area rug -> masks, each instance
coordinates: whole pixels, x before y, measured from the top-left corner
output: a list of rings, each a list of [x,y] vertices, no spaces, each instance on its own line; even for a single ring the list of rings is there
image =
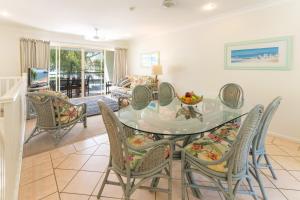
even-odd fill
[[[94,96],[90,97],[87,97],[70,99],[71,102],[75,104],[86,103],[87,105],[87,116],[92,116],[101,114],[99,109],[98,104],[97,102],[100,100],[104,101],[113,111],[117,111],[119,108],[117,101],[105,96]]]

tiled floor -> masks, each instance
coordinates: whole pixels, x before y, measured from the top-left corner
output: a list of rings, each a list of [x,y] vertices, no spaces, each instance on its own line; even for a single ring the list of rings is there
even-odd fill
[[[20,200],[96,200],[96,195],[99,189],[108,161],[109,148],[107,135],[103,135],[92,138],[66,146],[51,151],[28,157],[23,160],[23,164],[20,187]],[[267,142],[267,149],[279,180],[273,180],[268,170],[262,170],[264,174],[263,177],[264,183],[270,200],[300,200],[300,145],[292,142],[272,137],[268,137]],[[173,167],[173,200],[181,200],[180,162],[176,161]],[[144,190],[138,190],[133,194],[132,199],[139,200],[160,200],[167,199],[167,195],[163,193],[154,193]],[[105,200],[122,199],[123,194],[120,187],[110,185],[105,187],[102,199]],[[202,191],[203,196],[201,200],[222,200],[223,198],[218,192],[206,191]],[[196,180],[202,184],[212,184],[202,177],[196,176]],[[238,195],[238,200],[247,200],[253,198],[247,195]],[[188,190],[188,200],[196,200]],[[160,183],[163,187],[167,186],[166,181],[162,180]],[[261,197],[257,183],[255,183],[255,189]],[[110,179],[116,179],[115,175],[111,174]]]

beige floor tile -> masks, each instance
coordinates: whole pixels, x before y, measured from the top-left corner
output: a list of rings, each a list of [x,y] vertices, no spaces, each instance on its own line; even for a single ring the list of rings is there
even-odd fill
[[[274,137],[269,135],[267,135],[265,142],[265,144],[273,144]]]
[[[277,145],[279,149],[280,149],[286,152],[291,156],[300,156],[300,150],[299,146],[292,146],[294,145],[286,146],[281,146]]]
[[[52,162],[53,168],[57,168],[68,156],[62,156],[64,157],[60,157],[56,159],[52,160]]]
[[[277,178],[277,180],[274,180],[271,175],[271,173],[266,169],[262,169],[263,173],[266,174],[270,181],[276,186],[281,189],[291,189],[300,190],[300,182],[294,177],[285,170],[274,170],[276,174]]]
[[[118,198],[122,198],[123,196],[123,192],[120,186],[118,186],[106,184],[104,188],[103,192],[101,196],[104,197]],[[104,176],[105,175],[104,172],[96,187],[94,190],[92,195],[97,195],[103,182]],[[111,173],[109,174],[108,180],[116,182],[119,182],[117,176],[115,174]]]
[[[94,146],[83,150],[76,153],[76,154],[87,155],[93,155],[94,154],[98,147],[98,145],[96,146]]]
[[[25,170],[26,169],[37,165],[51,162],[51,160],[49,152],[44,152],[46,153],[43,153],[36,155],[24,158],[22,164],[22,170]]]
[[[277,189],[271,188],[265,188],[265,191],[267,195],[269,200],[287,200],[285,196]],[[259,199],[263,199],[262,195],[259,188],[256,187],[255,190],[256,191],[259,198]]]
[[[105,185],[102,195],[102,197],[107,197],[118,198],[122,198],[123,196],[123,191],[120,186],[110,185],[106,184],[108,185]]]
[[[299,147],[300,145],[300,144],[297,144],[297,143],[290,140],[284,139],[285,138],[274,137],[274,139],[272,143],[276,145],[290,147]]]
[[[20,185],[23,186],[21,185],[27,184],[32,182],[50,175],[53,174],[53,170],[51,162],[46,162],[46,163],[39,165],[33,166],[35,167],[28,168],[24,170],[22,170],[21,177]]]
[[[289,154],[283,150],[278,148],[276,145],[265,145],[266,147],[266,151],[268,155],[275,155],[284,156],[288,156]]]
[[[201,191],[202,195],[201,200],[222,200],[222,198],[220,194],[219,193],[219,192],[203,189]],[[188,189],[188,194],[189,200],[199,200],[198,198],[194,197],[190,189]]]
[[[293,176],[299,181],[300,181],[300,171],[289,171],[289,173]]]
[[[95,155],[100,155],[109,156],[110,154],[110,146],[107,144],[101,144],[99,148],[98,148],[94,154]]]
[[[265,188],[276,188],[276,187],[269,179],[265,174],[261,172],[260,175],[262,182]],[[255,178],[251,175],[252,179],[251,178],[253,186],[255,187],[259,187],[259,185]],[[246,186],[248,188],[249,185],[245,179],[242,183],[242,185]]]
[[[74,144],[76,151],[81,151],[83,150],[94,146],[98,144],[91,138],[90,138],[76,143],[74,143]]]
[[[281,165],[284,169],[289,170],[300,170],[300,161],[297,160],[292,157],[280,156],[272,156],[273,159]]]
[[[147,190],[142,189],[138,189],[132,194],[130,199],[137,200],[145,199],[150,200],[155,200],[155,192],[151,192]]]
[[[64,193],[60,193],[60,199],[63,200],[89,200],[89,196],[87,195],[72,194]]]
[[[53,175],[46,177],[34,182],[20,187],[20,193],[19,200],[37,200],[48,196],[51,194],[55,193],[57,190],[56,184],[55,182],[54,175]]]
[[[57,168],[62,169],[70,169],[79,170],[86,162],[89,158],[91,156],[87,155],[82,155],[72,154],[68,156]]]
[[[273,157],[269,155],[268,157],[270,161],[273,168],[274,169],[283,169],[281,165],[272,158]],[[264,158],[262,158],[260,162],[260,164],[266,164],[266,162]]]
[[[58,158],[67,156],[68,155],[76,152],[76,151],[73,145],[69,145],[67,146],[61,147],[50,152],[52,160],[54,160]]]
[[[282,190],[281,188],[281,192],[286,196],[288,200],[300,200],[300,191],[290,190]]]
[[[182,198],[181,185],[181,181],[179,180],[173,180],[172,183],[172,200],[181,200]],[[156,195],[156,200],[161,200],[168,199],[168,195],[167,193],[157,192]],[[168,189],[168,183],[167,179],[161,179],[159,183],[159,187],[166,189]],[[186,200],[187,198],[187,192],[186,194]]]
[[[117,198],[119,199],[115,198],[101,197],[100,200],[121,200],[119,198]],[[91,196],[89,200],[98,200],[97,197],[98,196]]]
[[[175,161],[173,162],[172,171],[172,177],[175,179],[180,179],[181,181],[181,161]]]
[[[107,168],[109,162],[109,158],[105,156],[91,156],[90,158],[85,164],[82,168],[82,170],[90,171],[105,172]]]
[[[66,187],[64,190],[64,192],[69,193],[82,194],[91,195],[97,184],[102,174],[103,173],[94,172],[80,171],[72,180]]]
[[[65,187],[71,180],[75,175],[78,172],[75,170],[67,170],[55,169],[55,174],[58,188],[59,192],[63,191],[63,190]]]
[[[97,136],[93,138],[96,142],[97,144],[101,144],[105,143],[108,144],[109,142],[108,135],[107,134],[103,134],[98,136]]]
[[[105,174],[106,173],[102,173],[101,178],[98,182],[97,185],[94,190],[92,194],[93,195],[95,196],[99,194],[98,193],[103,182],[103,181]],[[118,178],[117,177],[114,173],[111,172],[109,175],[108,180],[110,181],[119,182]],[[121,195],[120,199],[122,197]]]
[[[59,195],[57,192],[53,194],[42,199],[40,200],[60,200]]]

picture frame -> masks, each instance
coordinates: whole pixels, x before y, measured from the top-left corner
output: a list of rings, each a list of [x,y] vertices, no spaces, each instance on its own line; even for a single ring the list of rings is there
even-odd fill
[[[289,70],[292,68],[292,64],[293,38],[292,36],[284,36],[286,37],[281,37],[265,39],[247,41],[230,43],[225,43],[225,62],[224,66],[225,70]]]
[[[150,68],[154,65],[159,65],[160,63],[160,52],[158,51],[152,51],[154,52],[150,52],[142,53],[141,56],[141,67],[146,68]]]

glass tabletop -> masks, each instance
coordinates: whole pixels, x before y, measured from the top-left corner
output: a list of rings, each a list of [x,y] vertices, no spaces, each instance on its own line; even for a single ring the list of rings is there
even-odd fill
[[[144,132],[155,134],[178,136],[182,136],[203,133],[211,130],[245,115],[251,109],[247,109],[245,105],[241,108],[235,109],[230,108],[225,105],[218,99],[214,99],[204,98],[203,101],[195,106],[191,106],[183,105],[176,97],[168,106],[160,106],[158,101],[153,101],[145,108],[141,110],[134,110],[130,105],[119,110],[116,115],[123,124],[128,127]]]

